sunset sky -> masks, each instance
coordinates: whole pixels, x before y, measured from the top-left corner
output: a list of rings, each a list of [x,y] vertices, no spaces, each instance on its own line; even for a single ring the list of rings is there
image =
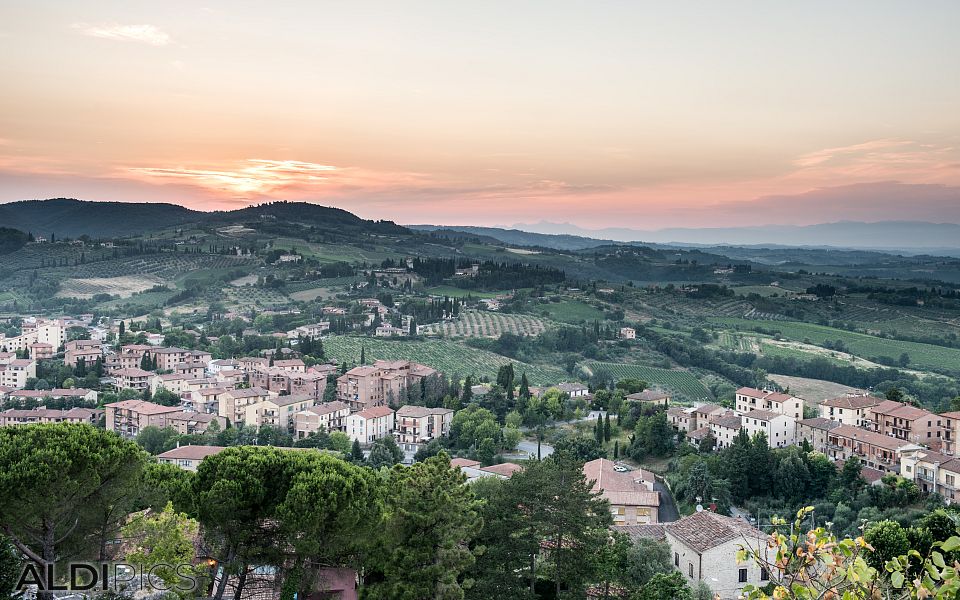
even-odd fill
[[[720,2],[403,0],[326,2],[10,0],[0,6],[0,202],[51,197],[177,203],[206,210],[235,208],[272,199],[307,200],[401,223],[506,224],[546,220],[590,227],[690,227],[903,219],[960,223],[960,1]]]

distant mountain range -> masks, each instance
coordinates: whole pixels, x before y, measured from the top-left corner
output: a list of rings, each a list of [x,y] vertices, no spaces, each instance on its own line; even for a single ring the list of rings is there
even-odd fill
[[[719,228],[672,228],[657,230],[638,230],[622,228],[587,229],[568,223],[554,223],[543,221],[535,224],[515,224],[512,229],[534,233],[582,237],[623,242],[642,242],[666,244],[804,247],[833,247],[867,249],[914,253],[918,252],[941,253],[947,249],[952,256],[960,249],[960,224],[913,221],[856,222],[848,221],[801,226],[781,225]]]
[[[273,202],[230,211],[207,212],[193,210],[174,204],[156,203],[96,202],[62,198],[58,199],[24,201],[0,204],[0,225],[42,236],[75,237],[86,235],[96,238],[118,237],[191,224],[204,224],[213,225],[268,220],[294,223],[345,233],[352,229],[361,229],[384,233],[409,233],[408,230],[388,221],[367,221],[345,210],[301,202]]]

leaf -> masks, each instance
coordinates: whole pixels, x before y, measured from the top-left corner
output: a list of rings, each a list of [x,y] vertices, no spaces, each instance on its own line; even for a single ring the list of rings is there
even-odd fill
[[[894,571],[891,576],[891,580],[893,587],[898,589],[902,588],[905,580],[904,574],[899,571]]]
[[[960,537],[956,536],[953,536],[948,539],[944,541],[941,547],[944,552],[950,552],[955,550],[960,549]]]

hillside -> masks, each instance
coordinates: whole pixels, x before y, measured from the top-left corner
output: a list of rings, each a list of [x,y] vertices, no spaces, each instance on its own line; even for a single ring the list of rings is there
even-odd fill
[[[20,249],[28,242],[28,236],[24,232],[14,229],[4,227],[0,227],[0,254],[7,254]]]

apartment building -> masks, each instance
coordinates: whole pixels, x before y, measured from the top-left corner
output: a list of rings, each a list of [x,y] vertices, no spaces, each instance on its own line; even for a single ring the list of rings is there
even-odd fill
[[[14,359],[0,365],[0,387],[4,387],[18,389],[23,389],[26,385],[27,379],[36,378],[37,370],[37,364],[35,360],[29,359]]]
[[[247,407],[258,404],[265,401],[270,398],[273,394],[267,390],[259,387],[251,387],[242,389],[228,390],[218,396],[218,405],[217,414],[228,419],[233,424],[243,423],[247,417]]]
[[[917,447],[902,450],[900,460],[900,475],[915,482],[923,493],[936,493],[941,495],[948,503],[953,504],[960,498],[958,491],[960,484],[960,461],[954,457],[936,452],[924,448]]]
[[[321,337],[330,330],[331,324],[328,320],[312,324],[301,326],[286,332],[287,338],[292,341],[302,337],[303,338],[315,339]]]
[[[77,366],[81,360],[88,366],[92,366],[97,360],[103,356],[103,347],[100,342],[92,340],[74,340],[66,342],[64,356],[64,364],[73,368]]]
[[[125,400],[105,405],[105,426],[107,430],[116,432],[125,437],[134,437],[144,428],[148,426],[165,427],[165,415],[172,413],[181,412],[181,408],[164,406],[141,400]]]
[[[803,419],[804,403],[802,399],[788,394],[746,387],[742,387],[735,392],[735,410],[740,413],[745,413],[755,409],[766,410],[793,417],[795,419]]]
[[[306,366],[303,360],[296,358],[294,359],[280,359],[274,361],[274,368],[293,373],[306,373]]]
[[[720,449],[728,447],[732,445],[742,426],[741,416],[731,413],[726,413],[721,415],[716,415],[708,420],[709,429],[716,440],[716,448]]]
[[[609,502],[615,526],[630,526],[657,523],[660,500],[659,493],[654,490],[654,477],[652,473],[639,469],[626,472],[617,472],[613,461],[601,458],[583,464],[583,472],[586,479],[592,483],[592,489]]]
[[[945,419],[941,416],[911,405],[899,402],[885,400],[869,409],[869,426],[873,431],[902,440],[927,446],[934,450],[942,450],[944,434],[947,430],[944,424]]]
[[[374,407],[350,414],[346,419],[346,431],[352,440],[356,440],[365,445],[372,443],[376,440],[392,434],[395,421],[394,411],[389,406],[374,406]]]
[[[317,401],[322,400],[327,383],[327,376],[318,372],[305,372],[275,367],[258,367],[249,372],[249,381],[251,386],[257,386],[278,394],[307,395]]]
[[[132,389],[141,392],[149,388],[151,378],[154,377],[154,373],[137,368],[126,368],[117,370],[113,373],[114,385],[117,390],[126,389]]]
[[[226,448],[218,446],[202,446],[188,445],[178,447],[157,455],[158,462],[166,464],[171,464],[183,469],[191,471],[196,471],[203,460],[207,457],[217,454]]]
[[[826,453],[826,448],[829,442],[828,435],[831,430],[842,425],[840,421],[834,420],[824,417],[815,417],[815,418],[796,420],[796,429],[795,440],[797,445],[802,445],[803,441],[807,441],[815,451]]]
[[[84,423],[96,426],[104,415],[104,410],[84,408],[74,408],[67,410],[40,408],[26,410],[20,409],[10,409],[0,412],[0,426],[12,426],[48,423]]]
[[[183,395],[188,391],[187,386],[187,382],[196,379],[187,374],[169,374],[153,375],[149,381],[149,386],[152,394],[156,394],[160,389],[164,389],[174,394]]]
[[[21,335],[7,338],[4,334],[0,334],[0,350],[14,352],[28,350],[32,344],[40,343],[49,344],[55,351],[64,345],[65,337],[65,328],[62,319],[37,319],[29,318],[21,324]]]
[[[335,431],[344,431],[346,427],[346,417],[350,414],[349,405],[339,401],[334,401],[308,407],[294,415],[294,433],[295,439],[304,439],[314,433],[322,431],[330,432]]]
[[[841,425],[832,429],[828,433],[828,442],[826,448],[826,455],[835,460],[845,461],[854,455],[858,456],[866,467],[886,473],[899,473],[901,454],[903,450],[915,447],[913,443],[870,430],[846,425]]]
[[[760,433],[765,435],[770,448],[779,448],[794,445],[796,430],[796,420],[791,416],[767,410],[754,409],[742,415],[741,420],[742,425],[751,439]]]
[[[403,450],[416,451],[421,445],[434,439],[447,436],[454,416],[454,411],[449,409],[407,405],[398,409],[395,416],[394,435],[398,444]]]
[[[157,369],[161,371],[172,371],[176,370],[177,366],[184,363],[191,364],[195,364],[199,363],[205,369],[207,364],[212,360],[212,355],[208,352],[185,349],[174,347],[162,347],[158,348],[148,348],[146,351],[157,364]],[[202,372],[197,376],[203,376]]]
[[[193,434],[201,434],[207,431],[213,423],[217,423],[218,429],[223,430],[226,426],[226,419],[217,415],[208,413],[203,413],[192,411],[180,410],[175,412],[166,413],[163,418],[165,423],[164,427],[172,427],[179,433],[184,435]]]
[[[43,401],[48,398],[58,400],[64,399],[92,405],[96,404],[98,397],[97,391],[80,388],[55,388],[47,390],[19,390],[11,392],[6,396],[10,399],[30,399],[39,401]]]
[[[37,342],[29,345],[29,357],[35,361],[52,359],[55,353],[55,349],[51,344],[42,342]]]
[[[304,410],[314,404],[314,399],[309,396],[294,395],[272,396],[258,403],[246,406],[244,423],[258,427],[266,425],[287,430],[294,422],[295,414]]]
[[[337,379],[337,399],[350,405],[352,410],[363,410],[367,408],[399,403],[405,390],[412,385],[419,385],[424,378],[436,375],[437,371],[429,367],[408,361],[378,361],[372,365],[355,367]]]
[[[673,426],[677,429],[688,433],[708,426],[710,418],[721,415],[726,411],[720,406],[713,404],[702,404],[694,407],[674,407],[667,410],[668,418]]]
[[[206,387],[194,390],[184,393],[181,397],[184,406],[194,411],[203,413],[214,414],[221,414],[221,416],[228,417],[219,412],[222,398],[229,392],[235,388],[214,386],[216,387]]]

